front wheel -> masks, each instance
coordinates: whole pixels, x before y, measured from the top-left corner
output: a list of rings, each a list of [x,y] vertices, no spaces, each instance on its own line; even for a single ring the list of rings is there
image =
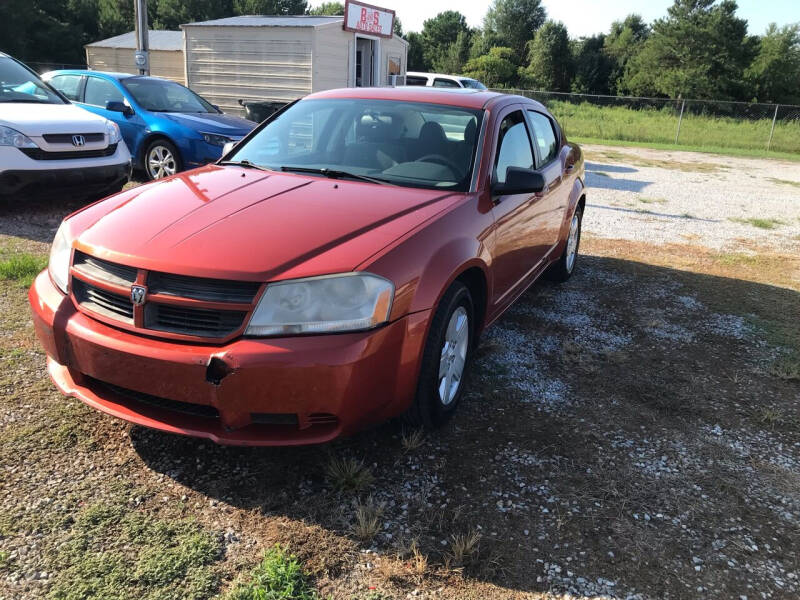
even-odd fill
[[[574,272],[577,262],[581,234],[582,218],[583,210],[579,207],[575,210],[570,223],[570,227],[564,251],[559,259],[549,267],[545,274],[548,279],[558,282],[564,282],[568,280]]]
[[[413,426],[433,427],[443,424],[455,410],[463,393],[463,380],[467,370],[473,344],[473,334],[474,312],[472,299],[468,288],[459,282],[455,282],[448,289],[434,314],[424,351],[416,395],[413,403],[404,416],[404,421]]]
[[[174,174],[182,170],[182,162],[177,148],[169,141],[162,139],[157,139],[149,144],[145,152],[144,166],[148,179],[153,180],[160,179]]]

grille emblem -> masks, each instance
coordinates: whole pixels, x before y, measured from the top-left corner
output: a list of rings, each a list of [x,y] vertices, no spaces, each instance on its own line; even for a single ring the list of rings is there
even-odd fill
[[[73,134],[72,139],[73,146],[78,147],[82,147],[85,145],[86,141],[84,136],[82,135],[74,135]]]
[[[145,302],[146,294],[147,290],[144,286],[136,285],[132,285],[130,293],[130,298],[132,303],[137,306],[142,306]]]

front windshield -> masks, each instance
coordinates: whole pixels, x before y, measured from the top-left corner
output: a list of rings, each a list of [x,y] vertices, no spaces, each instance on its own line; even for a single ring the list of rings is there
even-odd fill
[[[20,103],[63,104],[66,102],[49,88],[33,73],[10,58],[0,57],[0,103]]]
[[[303,100],[292,106],[267,125],[245,144],[238,147],[228,159],[232,161],[246,161],[272,170],[316,170],[339,171],[381,180],[396,185],[464,191],[468,189],[473,167],[477,137],[483,115],[482,110],[415,102],[347,98]]]
[[[461,84],[462,82],[463,87],[468,88],[483,90],[487,89],[485,85],[477,80],[471,79],[461,79]]]
[[[152,78],[131,77],[122,80],[122,85],[128,90],[139,105],[146,110],[154,112],[203,113],[214,113],[218,112],[212,105],[184,86],[172,81]]]

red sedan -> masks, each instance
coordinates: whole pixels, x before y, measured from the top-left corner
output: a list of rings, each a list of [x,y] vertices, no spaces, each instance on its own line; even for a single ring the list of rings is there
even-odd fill
[[[542,274],[563,282],[575,269],[585,197],[583,156],[578,146],[568,143],[557,122],[542,105],[526,98],[475,90],[379,88],[338,90],[314,94],[283,108],[215,163],[118,194],[67,216],[55,237],[48,269],[38,276],[29,293],[37,334],[46,351],[50,375],[60,390],[105,413],[158,430],[208,438],[222,444],[273,445],[320,443],[401,414],[415,425],[436,426],[454,411],[464,390],[463,380],[480,333]]]

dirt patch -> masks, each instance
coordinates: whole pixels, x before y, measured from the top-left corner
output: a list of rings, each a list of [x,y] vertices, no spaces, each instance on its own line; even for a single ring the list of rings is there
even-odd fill
[[[412,597],[466,599],[596,597],[645,598],[788,598],[800,595],[800,380],[796,377],[800,346],[798,256],[744,237],[733,249],[708,248],[699,240],[656,243],[599,235],[588,227],[577,274],[566,285],[536,284],[483,336],[461,408],[447,426],[433,434],[419,434],[392,423],[327,446],[291,449],[236,449],[129,426],[60,396],[46,377],[43,355],[34,338],[24,289],[16,280],[0,280],[0,394],[0,598],[42,598],[70,590],[75,598],[209,598],[244,580],[277,542],[299,558],[311,584],[325,597],[371,600]],[[24,252],[42,258],[65,206],[17,209],[0,217],[0,243],[7,255]]]

